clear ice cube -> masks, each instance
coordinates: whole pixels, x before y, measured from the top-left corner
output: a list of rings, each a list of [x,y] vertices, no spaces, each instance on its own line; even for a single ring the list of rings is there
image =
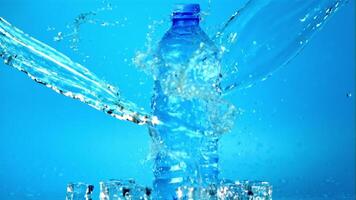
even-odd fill
[[[87,184],[79,182],[77,183],[70,183],[67,185],[66,200],[93,200],[92,197],[92,193],[94,189],[94,186],[92,185]]]
[[[114,180],[104,181],[100,182],[100,200],[150,200],[151,198],[151,193],[152,193],[150,188],[141,186],[135,183],[135,181],[131,179],[131,180],[126,181],[118,180]]]

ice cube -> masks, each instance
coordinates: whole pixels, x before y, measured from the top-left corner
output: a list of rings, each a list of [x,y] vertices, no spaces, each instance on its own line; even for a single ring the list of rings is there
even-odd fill
[[[100,200],[150,200],[151,198],[151,194],[152,192],[150,188],[141,186],[135,183],[135,181],[131,179],[131,180],[124,181],[120,180],[114,180],[104,181],[100,182]]]
[[[92,200],[92,193],[94,189],[94,186],[85,183],[79,182],[77,183],[70,183],[67,185],[66,200]]]

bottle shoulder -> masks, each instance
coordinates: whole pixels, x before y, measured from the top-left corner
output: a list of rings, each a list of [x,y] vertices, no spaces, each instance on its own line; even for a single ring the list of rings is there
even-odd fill
[[[194,50],[201,48],[201,46],[205,46],[203,47],[209,49],[212,51],[217,51],[216,45],[214,43],[208,36],[199,26],[194,26],[196,27],[171,27],[165,34],[161,40],[158,46],[158,50],[162,52],[163,51],[176,50],[174,51],[181,49],[185,51]]]

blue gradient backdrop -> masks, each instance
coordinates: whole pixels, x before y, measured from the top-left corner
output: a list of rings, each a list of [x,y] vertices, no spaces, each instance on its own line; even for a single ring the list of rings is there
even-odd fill
[[[232,179],[267,180],[274,185],[274,199],[355,199],[355,1],[351,1],[332,17],[299,56],[286,67],[279,70],[269,79],[249,89],[237,91],[227,98],[243,111],[236,121],[234,131],[221,139],[221,177]],[[150,141],[146,127],[116,120],[79,102],[60,95],[34,82],[18,71],[0,63],[0,199],[9,200],[59,200],[65,198],[66,183],[73,181],[81,181],[96,184],[101,180],[112,178],[126,179],[134,178],[141,184],[150,185],[152,180],[151,163],[149,159]],[[115,85],[119,86],[124,96],[137,102],[143,107],[148,108],[152,81],[132,65],[130,59],[136,50],[143,48],[149,24],[155,19],[168,18],[173,2],[148,1],[135,1],[113,1],[114,9],[108,15],[120,16],[119,20],[127,20],[122,28],[104,28],[94,25],[83,26],[81,52],[86,52],[92,56],[87,58],[88,68]],[[80,13],[97,9],[103,5],[102,1],[66,0],[0,0],[0,16],[36,38],[60,50],[75,60],[82,62],[84,58],[68,48],[68,41],[54,42],[53,37],[59,31],[68,31],[65,27]],[[223,1],[211,4],[223,12],[230,9],[229,4],[240,5],[242,1]],[[47,28],[55,27],[54,32]],[[168,22],[162,29],[169,26]],[[221,19],[227,17],[221,14]],[[105,18],[104,12],[100,17]]]

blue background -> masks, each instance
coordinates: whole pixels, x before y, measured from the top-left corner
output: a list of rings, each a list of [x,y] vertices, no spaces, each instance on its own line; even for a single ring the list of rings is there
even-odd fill
[[[258,84],[252,88],[236,91],[226,98],[243,111],[237,120],[233,132],[223,137],[220,150],[221,160],[221,177],[237,180],[265,180],[271,182],[274,188],[274,199],[355,199],[355,2],[351,1],[339,10],[315,36],[301,54],[287,66],[275,72],[272,78]],[[98,192],[98,181],[113,178],[125,179],[134,178],[141,184],[150,185],[152,178],[151,167],[152,163],[149,159],[150,141],[146,127],[114,119],[79,102],[60,95],[34,82],[23,74],[1,63],[0,65],[0,199],[12,200],[33,199],[64,199],[66,184],[72,181],[81,181],[95,184]],[[79,51],[91,56],[87,59],[68,48],[68,39],[58,43],[52,40],[58,31],[69,32],[66,26],[80,13],[96,10],[104,5],[101,1],[17,0],[0,0],[0,16],[31,35],[65,53],[75,60],[82,63],[101,77],[119,87],[125,97],[148,109],[151,92],[152,81],[144,73],[137,70],[130,61],[136,50],[143,49],[149,24],[154,20],[166,20],[155,35],[158,40],[165,29],[169,27],[168,18],[173,2],[112,1],[113,10],[101,13],[97,17],[107,20],[119,19],[121,26],[103,27],[99,25],[85,25],[81,31],[82,42]],[[224,10],[232,9],[230,5],[239,6],[244,1],[233,1],[212,2],[212,8],[222,11],[221,15],[217,14],[214,21],[226,18]],[[56,30],[47,30],[53,26]],[[203,9],[208,8],[205,2]]]

